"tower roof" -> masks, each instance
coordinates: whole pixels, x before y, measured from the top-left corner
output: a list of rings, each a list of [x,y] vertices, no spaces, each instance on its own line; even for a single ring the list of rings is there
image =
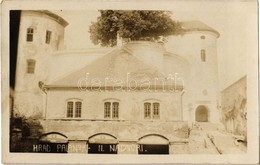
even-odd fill
[[[184,21],[186,22],[181,22],[181,25],[185,32],[186,30],[186,32],[193,31],[207,31],[215,33],[217,36],[218,37],[220,36],[219,32],[209,26],[204,23],[200,21]]]
[[[56,14],[53,13],[47,10],[23,10],[23,12],[28,13],[32,13],[41,15],[42,14],[49,16],[51,18],[63,26],[66,27],[69,23],[61,17]]]

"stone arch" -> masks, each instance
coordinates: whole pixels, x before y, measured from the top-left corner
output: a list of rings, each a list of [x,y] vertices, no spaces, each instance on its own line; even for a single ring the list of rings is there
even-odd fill
[[[93,135],[88,138],[88,153],[91,154],[116,154],[118,153],[117,146],[118,145],[118,141],[116,137],[110,134],[106,133],[98,133]]]
[[[144,136],[140,138],[139,137],[138,144],[138,154],[169,154],[169,139],[161,135],[157,134],[149,134]]]
[[[65,135],[61,133],[57,132],[47,132],[49,133],[42,134],[39,139],[40,139],[41,142],[45,142],[56,143],[68,143],[68,137]]]
[[[95,134],[89,137],[88,140],[89,143],[108,143],[106,142],[113,143],[118,143],[117,138],[114,136],[110,134],[106,133],[98,133],[96,134]]]
[[[208,122],[209,120],[209,112],[208,108],[204,105],[200,105],[196,108],[195,113],[195,121],[200,122]]]
[[[149,135],[145,135],[138,139],[138,143],[141,144],[169,144],[169,139],[161,135],[157,134],[147,134]]]
[[[34,152],[47,153],[67,153],[68,151],[68,143],[69,145],[68,137],[65,135],[61,133],[57,132],[48,132],[50,133],[46,133],[40,136],[39,141],[40,142],[36,145],[34,145],[33,150]]]

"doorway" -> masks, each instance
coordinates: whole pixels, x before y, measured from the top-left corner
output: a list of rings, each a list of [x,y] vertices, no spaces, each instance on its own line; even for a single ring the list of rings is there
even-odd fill
[[[198,122],[208,122],[208,118],[209,116],[207,107],[203,105],[201,105],[197,107],[195,114],[195,120]]]

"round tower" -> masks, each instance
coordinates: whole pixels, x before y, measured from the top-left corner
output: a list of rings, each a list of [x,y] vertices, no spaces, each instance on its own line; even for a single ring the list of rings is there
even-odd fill
[[[58,50],[63,49],[64,45],[64,29],[68,24],[64,19],[55,14],[45,10],[41,10],[33,11],[25,10],[21,12],[20,25],[18,43],[16,76],[15,78],[16,80],[14,101],[14,113],[17,113],[23,116],[40,117],[43,111],[44,103],[44,97],[43,92],[38,88],[39,81],[44,81],[48,79],[49,69],[49,61],[52,57],[52,53]]]
[[[172,36],[168,38],[168,42],[165,44],[165,48],[183,57],[191,64],[191,68],[187,82],[185,82],[185,91],[183,104],[183,108],[185,112],[186,120],[192,121],[205,122],[218,122],[219,118],[218,117],[217,101],[218,95],[218,78],[217,55],[217,49],[216,45],[219,34],[218,32],[207,25],[199,21],[191,21],[187,22],[182,22],[182,27],[184,30],[184,34],[177,36]]]

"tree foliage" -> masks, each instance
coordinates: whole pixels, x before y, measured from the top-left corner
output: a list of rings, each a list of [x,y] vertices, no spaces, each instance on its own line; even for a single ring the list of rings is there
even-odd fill
[[[160,36],[165,36],[177,34],[181,33],[181,27],[179,23],[174,21],[170,18],[170,12],[164,11],[156,11],[134,10],[128,10],[130,11],[122,10],[100,10],[101,15],[97,18],[97,22],[93,22],[89,29],[91,41],[95,44],[101,44],[101,46],[112,46],[116,45],[117,33],[123,38],[128,38],[132,40],[158,40]]]

